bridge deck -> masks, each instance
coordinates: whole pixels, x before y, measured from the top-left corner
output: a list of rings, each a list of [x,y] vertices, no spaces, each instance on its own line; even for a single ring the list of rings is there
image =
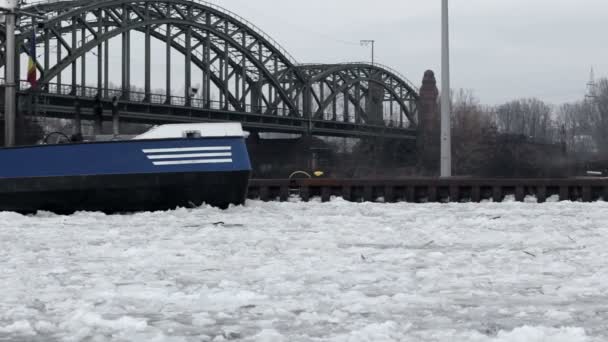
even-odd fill
[[[206,122],[224,122],[229,121],[242,123],[245,129],[271,132],[354,137],[375,137],[380,136],[393,139],[416,139],[417,129],[358,123],[321,120],[286,114],[282,115],[274,115],[254,110],[247,112],[223,109],[212,106],[206,108],[195,103],[189,105],[181,104],[168,104],[140,101],[120,100],[117,105],[121,121],[138,123],[151,124]],[[108,99],[101,99],[98,103],[94,96],[75,96],[42,92],[36,94],[37,99],[34,106],[24,109],[28,112],[37,113],[46,117],[73,119],[76,111],[75,100],[79,104],[82,119],[93,119],[95,115],[95,108],[100,105],[103,109],[103,118],[107,121],[112,121],[112,101]],[[27,92],[19,92],[20,97],[28,98],[32,95]]]

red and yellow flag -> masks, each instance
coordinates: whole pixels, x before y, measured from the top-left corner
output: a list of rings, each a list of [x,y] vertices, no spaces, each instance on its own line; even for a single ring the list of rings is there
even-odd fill
[[[35,33],[33,30],[32,37],[30,43],[30,49],[28,67],[27,76],[27,80],[30,84],[32,88],[36,88],[38,83],[37,77],[36,56],[36,40]]]

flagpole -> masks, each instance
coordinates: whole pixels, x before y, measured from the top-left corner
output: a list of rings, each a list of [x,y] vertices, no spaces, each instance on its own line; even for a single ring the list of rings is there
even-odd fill
[[[449,38],[449,11],[448,0],[442,0],[442,81],[441,104],[441,177],[448,178],[452,176],[451,136],[451,127],[450,78]]]

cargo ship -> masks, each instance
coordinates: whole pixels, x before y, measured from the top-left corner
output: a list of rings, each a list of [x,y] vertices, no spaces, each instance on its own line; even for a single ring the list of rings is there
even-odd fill
[[[0,211],[10,211],[22,213],[34,213],[40,211],[48,211],[60,214],[68,214],[80,211],[95,211],[109,213],[120,213],[168,210],[180,207],[195,207],[207,204],[221,208],[244,204],[251,172],[251,165],[245,141],[246,135],[239,123],[221,123],[217,124],[182,124],[157,126],[145,133],[127,140],[116,140],[30,146],[0,149]]]

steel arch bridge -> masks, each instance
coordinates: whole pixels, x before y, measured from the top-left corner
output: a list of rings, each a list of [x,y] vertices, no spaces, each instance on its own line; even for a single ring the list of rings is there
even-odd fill
[[[274,40],[243,18],[218,6],[198,0],[108,0],[100,1],[78,0],[74,1],[42,2],[25,7],[18,21],[18,63],[29,56],[33,39],[41,55],[33,56],[40,76],[38,88],[32,89],[22,82],[19,93],[19,108],[34,114],[71,118],[76,111],[84,116],[93,116],[96,108],[108,118],[113,108],[120,112],[121,120],[146,123],[218,121],[240,121],[247,129],[322,135],[353,136],[380,136],[415,139],[418,119],[418,90],[404,77],[387,67],[365,63],[325,64],[300,64]],[[165,84],[162,93],[152,90],[153,69],[159,60],[164,62]],[[135,89],[133,79],[134,53],[143,54],[143,88]],[[110,61],[116,42],[120,44],[120,85],[113,88],[110,76],[116,74]],[[176,84],[174,74],[181,74],[180,83]],[[45,20],[36,19],[31,13],[44,16]],[[175,94],[175,88],[184,89],[182,94]],[[0,65],[4,66],[4,56],[0,56]]]

